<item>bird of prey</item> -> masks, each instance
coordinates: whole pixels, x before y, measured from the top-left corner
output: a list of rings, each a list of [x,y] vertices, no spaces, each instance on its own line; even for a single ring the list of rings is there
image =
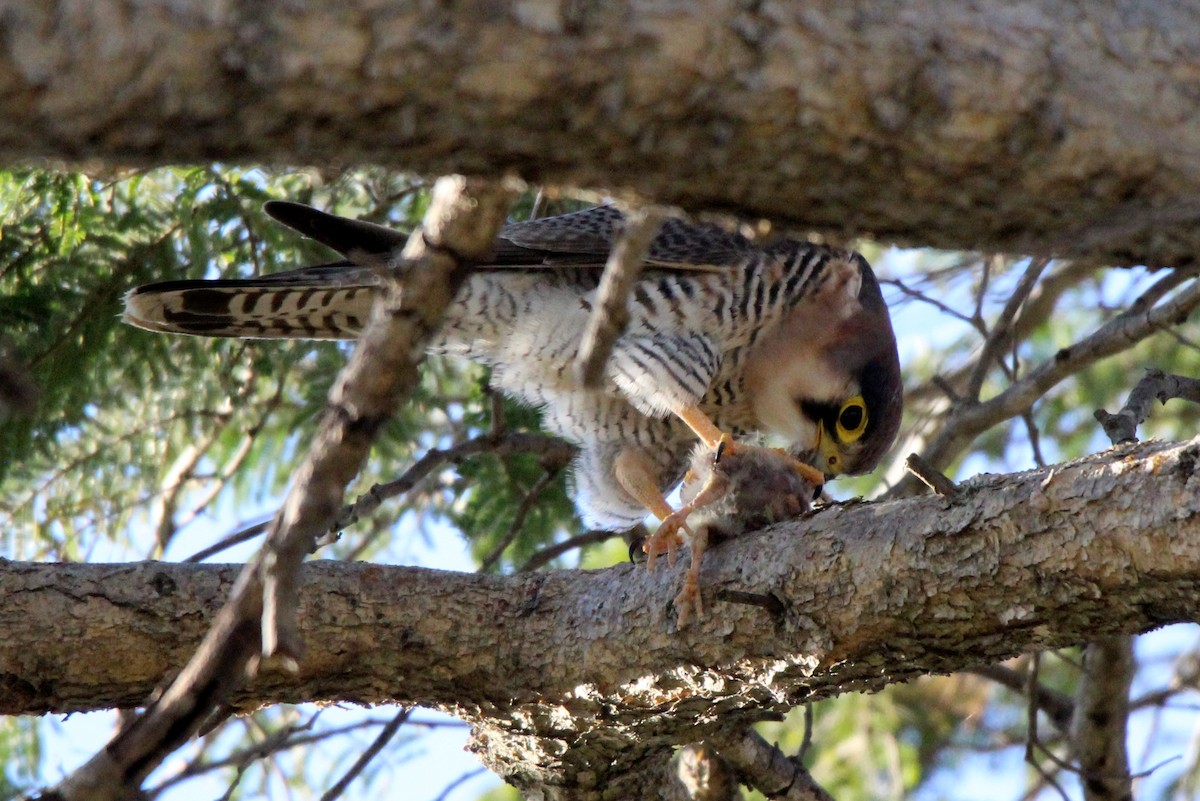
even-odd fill
[[[669,218],[655,237],[627,304],[631,321],[614,346],[598,390],[577,382],[573,365],[605,261],[625,221],[617,208],[602,206],[570,214],[510,224],[500,231],[491,258],[474,266],[447,314],[430,351],[464,356],[490,366],[496,387],[543,410],[544,427],[580,447],[572,472],[574,498],[587,525],[615,530],[631,527],[651,512],[663,520],[674,511],[663,496],[682,478],[697,438],[711,451],[731,438],[762,432],[782,438],[792,456],[814,467],[805,480],[866,472],[876,465],[894,440],[901,416],[902,390],[895,338],[878,282],[865,259],[857,253],[788,239],[761,246],[738,234]],[[344,255],[343,261],[256,278],[170,281],[135,288],[126,297],[125,321],[149,330],[208,336],[280,338],[355,338],[365,323],[380,285],[376,266],[401,250],[407,236],[382,226],[333,216],[302,205],[272,200],[264,208],[273,218]]]

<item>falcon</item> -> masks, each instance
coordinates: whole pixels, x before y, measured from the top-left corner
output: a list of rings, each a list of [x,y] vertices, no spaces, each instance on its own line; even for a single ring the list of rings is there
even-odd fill
[[[893,443],[901,418],[902,389],[895,337],[878,281],[860,254],[791,239],[760,245],[738,234],[669,218],[659,230],[628,300],[629,324],[613,348],[599,388],[586,388],[575,379],[574,360],[595,299],[602,268],[625,220],[619,209],[603,206],[569,214],[510,224],[501,229],[490,258],[474,267],[445,316],[430,351],[466,357],[492,367],[492,382],[502,391],[543,409],[543,427],[580,447],[572,472],[573,494],[586,524],[615,531],[633,526],[649,513],[666,520],[674,511],[663,495],[681,480],[698,439],[709,450],[734,447],[734,438],[766,433],[783,441],[807,482],[818,485],[826,477],[870,471]],[[342,254],[342,261],[255,278],[169,281],[138,287],[127,294],[124,321],[148,330],[192,335],[264,338],[353,339],[365,324],[381,285],[376,266],[403,249],[407,235],[385,227],[330,215],[300,204],[271,200],[264,208],[271,217]]]

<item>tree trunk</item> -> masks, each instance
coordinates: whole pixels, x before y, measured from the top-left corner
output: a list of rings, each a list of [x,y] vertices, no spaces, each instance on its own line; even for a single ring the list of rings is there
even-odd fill
[[[208,159],[283,164],[383,163],[426,174],[516,172],[533,181],[634,193],[691,210],[733,210],[825,232],[937,247],[1088,256],[1114,263],[1191,264],[1200,248],[1200,94],[1200,9],[1184,4],[1034,0],[1020,4],[819,0],[807,3],[661,2],[654,0],[542,0],[385,5],[361,1],[299,4],[275,0],[147,0],[140,3],[0,0],[0,160],[47,158],[147,165]]]

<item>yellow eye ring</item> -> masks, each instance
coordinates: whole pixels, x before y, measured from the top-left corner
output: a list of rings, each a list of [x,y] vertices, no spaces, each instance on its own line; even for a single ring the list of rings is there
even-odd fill
[[[843,404],[839,410],[836,420],[836,432],[838,440],[843,443],[851,443],[857,441],[864,434],[868,421],[868,415],[865,401],[861,395],[856,395]]]

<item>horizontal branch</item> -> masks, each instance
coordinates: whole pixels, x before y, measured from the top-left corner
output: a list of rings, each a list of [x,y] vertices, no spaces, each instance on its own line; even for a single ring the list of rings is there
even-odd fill
[[[46,158],[142,165],[212,160],[284,164],[382,163],[426,174],[517,172],[529,180],[627,192],[696,210],[735,210],[821,230],[945,248],[1094,256],[1113,263],[1192,264],[1200,247],[1200,101],[1192,78],[1200,66],[1200,10],[1193,5],[1035,0],[1020,5],[818,0],[802,4],[674,3],[638,0],[379,5],[365,0],[299,4],[279,0],[215,5],[205,0],[10,3],[0,6],[5,35],[0,42],[0,159],[9,162]]]
[[[295,675],[264,670],[233,700],[246,706],[313,700],[438,705],[476,724],[477,747],[491,766],[520,787],[614,781],[625,762],[699,737],[713,714],[754,717],[849,690],[870,690],[918,675],[993,663],[1020,653],[1195,619],[1200,612],[1200,444],[1137,444],[1047,470],[967,480],[953,498],[923,497],[883,503],[836,506],[716,548],[707,555],[700,580],[709,616],[679,632],[670,605],[682,579],[683,564],[653,574],[627,563],[607,570],[492,576],[357,563],[311,562],[301,573],[300,633],[311,645]],[[238,567],[155,563],[121,565],[39,564],[0,562],[0,714],[66,711],[139,704],[161,678],[182,666],[228,592]],[[777,605],[721,602],[718,593],[724,597],[774,597]]]

